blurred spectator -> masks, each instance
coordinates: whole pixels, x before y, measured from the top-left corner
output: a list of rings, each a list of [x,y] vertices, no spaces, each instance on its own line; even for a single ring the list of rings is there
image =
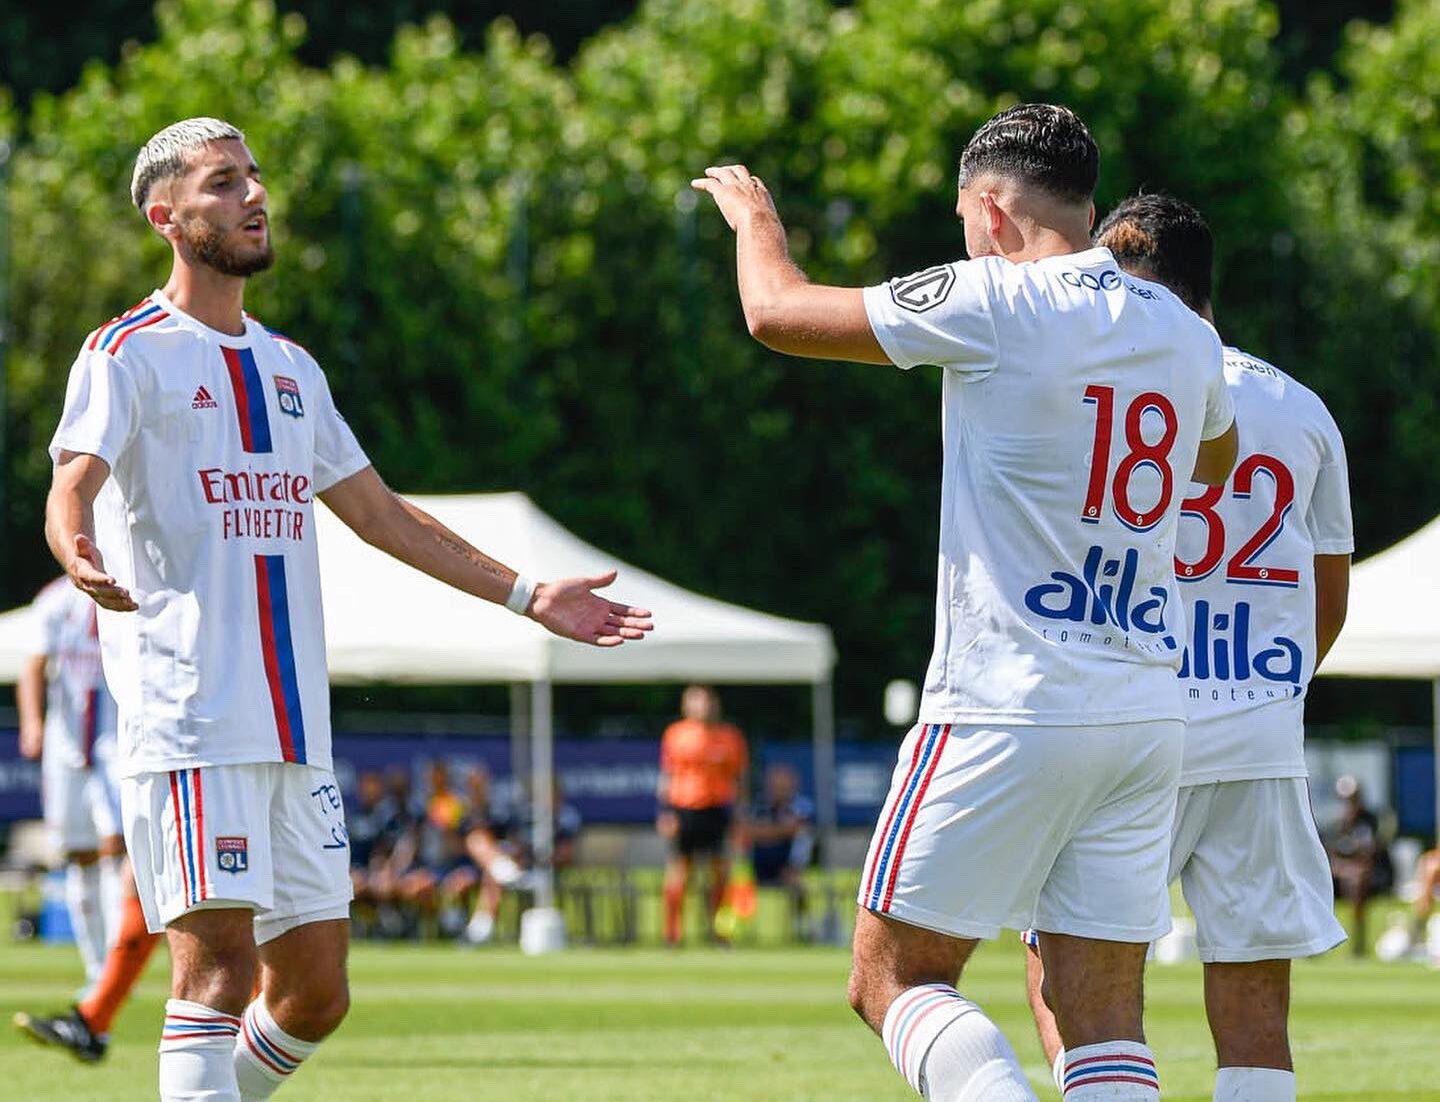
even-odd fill
[[[465,847],[480,876],[479,889],[472,915],[464,933],[465,940],[472,945],[484,944],[492,939],[498,912],[506,889],[528,890],[531,886],[530,872],[533,865],[532,845],[534,818],[531,801],[513,801],[507,806],[497,802],[489,804],[483,814],[477,814],[473,803],[464,838]],[[565,802],[558,783],[552,789],[552,806],[554,810],[552,866],[556,871],[573,865],[576,857],[581,818],[577,808]]]
[[[744,807],[739,806],[748,769],[748,756],[744,735],[735,727],[721,721],[719,696],[710,686],[690,685],[681,697],[681,719],[669,725],[662,736],[658,793],[660,808],[656,830],[671,846],[663,890],[665,939],[671,944],[679,943],[685,895],[693,862],[699,856],[707,859],[709,868],[707,928],[714,931],[714,919],[724,898],[729,869],[727,850],[731,831]]]
[[[383,871],[395,841],[394,807],[386,794],[383,777],[376,771],[365,771],[358,775],[355,800],[346,810],[350,849],[352,883],[357,909],[375,908],[388,891]]]
[[[408,827],[396,841],[390,864],[395,878],[394,900],[415,911],[422,920],[435,920],[442,933],[458,933],[464,917],[452,899],[457,882],[448,878],[465,865],[467,858],[460,827],[466,811],[464,801],[450,786],[448,769],[443,761],[435,760],[429,767],[429,790],[422,814],[410,820]]]
[[[1355,956],[1363,956],[1367,951],[1366,908],[1373,896],[1390,890],[1393,885],[1393,869],[1377,816],[1364,805],[1359,785],[1354,776],[1344,775],[1337,779],[1334,791],[1344,804],[1341,817],[1325,838],[1337,897],[1349,900],[1354,910],[1351,946]]]
[[[798,792],[798,778],[791,766],[777,763],[769,766],[765,774],[763,795],[752,811],[749,826],[752,864],[757,885],[784,887],[790,895],[797,934],[803,939],[807,936],[806,916],[807,904],[803,872],[812,864],[815,851],[814,810],[813,802]]]
[[[1410,916],[1385,933],[1377,945],[1377,955],[1386,960],[1393,960],[1408,956],[1430,959],[1432,963],[1440,965],[1440,939],[1430,937],[1428,929],[1435,902],[1435,895],[1440,889],[1440,847],[1421,854],[1416,864],[1414,884],[1415,896],[1412,902]]]

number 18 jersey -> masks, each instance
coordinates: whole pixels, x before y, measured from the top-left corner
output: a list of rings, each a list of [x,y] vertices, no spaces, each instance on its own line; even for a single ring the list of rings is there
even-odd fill
[[[871,329],[892,361],[903,369],[928,363],[944,367],[942,492],[935,646],[924,690],[919,722],[1084,725],[1184,718],[1177,677],[1186,629],[1173,568],[1177,518],[1201,440],[1222,435],[1234,418],[1224,381],[1220,340],[1212,328],[1161,286],[1123,274],[1108,249],[1096,249],[1019,264],[995,257],[944,265],[864,290]]]
[[[1240,457],[1226,486],[1191,486],[1182,510],[1175,568],[1190,621],[1180,675],[1188,710],[1182,784],[1306,776],[1303,748],[1303,697],[1315,668],[1316,644],[1314,555],[1351,554],[1353,535],[1344,445],[1335,422],[1319,397],[1279,369],[1232,347],[1225,350],[1225,373],[1238,415]]]

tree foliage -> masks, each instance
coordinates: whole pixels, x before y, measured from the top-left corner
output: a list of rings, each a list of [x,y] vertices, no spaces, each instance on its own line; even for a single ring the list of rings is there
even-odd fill
[[[798,262],[819,279],[858,284],[962,254],[962,235],[953,214],[955,158],[971,131],[997,108],[1026,98],[1068,101],[1089,121],[1102,147],[1102,206],[1140,187],[1168,189],[1201,205],[1219,234],[1222,329],[1315,384],[1352,434],[1358,502],[1366,534],[1396,527],[1383,498],[1434,468],[1433,411],[1404,390],[1432,330],[1434,207],[1434,139],[1420,111],[1434,77],[1435,5],[1412,4],[1392,33],[1353,33],[1345,55],[1346,88],[1323,84],[1295,103],[1276,71],[1277,16],[1262,0],[974,0],[868,0],[838,9],[825,0],[648,0],[631,20],[593,36],[568,66],[502,19],[474,50],[444,18],[399,32],[382,67],[342,57],[323,70],[302,64],[305,21],[262,0],[162,0],[154,43],[130,48],[115,66],[93,65],[65,95],[35,97],[13,167],[9,428],[8,599],[21,600],[49,569],[37,536],[52,432],[68,365],[84,333],[164,279],[167,251],[130,206],[125,192],[135,148],[156,129],[185,114],[220,114],[243,125],[267,174],[280,257],[274,271],[253,281],[250,309],[316,352],[347,415],[386,478],[405,491],[523,489],[581,535],[644,567],[729,599],[834,625],[847,710],[871,715],[885,679],[919,674],[931,641],[939,472],[936,374],[783,360],[745,334],[733,284],[733,237],[687,185],[707,164],[744,159],[777,193]],[[1370,302],[1345,287],[1356,278],[1385,289]],[[1402,103],[1383,75],[1410,72]]]

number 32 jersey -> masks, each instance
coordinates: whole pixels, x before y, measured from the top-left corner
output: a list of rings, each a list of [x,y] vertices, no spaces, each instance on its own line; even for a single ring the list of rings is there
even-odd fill
[[[95,503],[96,541],[107,568],[141,606],[136,613],[100,612],[99,631],[106,679],[119,707],[119,775],[224,764],[294,762],[331,767],[328,684],[312,499],[369,463],[335,405],[321,369],[303,349],[247,317],[243,336],[226,335],[187,315],[159,291],[88,338],[71,371],[63,413],[50,450],[98,455],[111,471]]]
[[[1175,568],[1190,621],[1180,678],[1189,706],[1182,783],[1191,784],[1307,775],[1303,749],[1303,697],[1316,665],[1316,640],[1314,555],[1349,555],[1354,549],[1345,449],[1334,420],[1318,396],[1272,365],[1232,348],[1225,349],[1226,378],[1237,411],[1240,442],[1239,459],[1226,486],[1191,486],[1182,510]]]
[[[1234,420],[1217,334],[1166,289],[1122,273],[1109,249],[1097,249],[1020,264],[994,257],[943,265],[864,290],[871,328],[892,362],[903,368],[930,363],[944,368],[942,493],[935,646],[924,689],[920,722],[1080,725],[1184,718],[1177,676],[1186,631],[1173,565],[1178,516],[1201,441],[1222,435]]]

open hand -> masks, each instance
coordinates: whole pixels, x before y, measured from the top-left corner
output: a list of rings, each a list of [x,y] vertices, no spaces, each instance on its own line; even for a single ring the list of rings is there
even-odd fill
[[[73,584],[103,608],[114,611],[136,611],[139,607],[127,590],[117,584],[114,577],[105,572],[103,561],[97,546],[85,534],[76,534],[74,542],[74,552],[66,566],[67,573]]]
[[[615,647],[628,640],[641,640],[653,627],[650,611],[609,601],[593,591],[608,586],[617,578],[617,572],[611,571],[603,575],[584,578],[575,578],[537,585],[527,615],[556,635],[599,647]]]
[[[759,177],[752,175],[742,164],[707,167],[705,177],[692,180],[691,188],[710,194],[732,231],[737,230],[742,222],[757,216],[774,218],[777,222],[779,217],[770,194]]]

